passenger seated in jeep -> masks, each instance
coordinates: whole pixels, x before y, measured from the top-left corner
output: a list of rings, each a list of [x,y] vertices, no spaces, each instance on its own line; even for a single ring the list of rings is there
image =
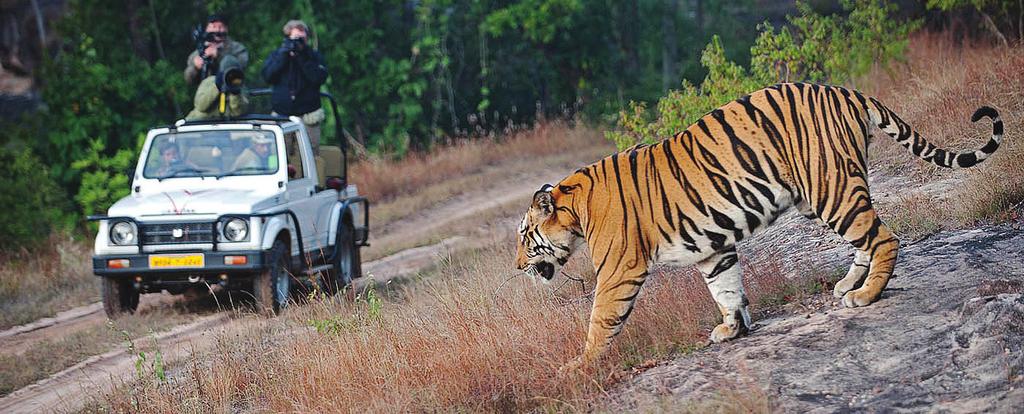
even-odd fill
[[[191,163],[181,159],[178,147],[174,142],[166,142],[160,147],[161,165],[156,173],[157,177],[165,177],[173,174],[178,171],[185,170],[198,170],[198,167]]]
[[[237,172],[244,170],[264,170],[269,171],[276,170],[277,166],[277,157],[275,152],[271,150],[273,139],[264,135],[257,135],[251,138],[250,147],[245,149],[235,160],[230,171]]]

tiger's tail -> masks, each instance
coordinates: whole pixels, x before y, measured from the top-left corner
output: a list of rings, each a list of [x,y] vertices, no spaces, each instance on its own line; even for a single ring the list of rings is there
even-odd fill
[[[873,98],[869,98],[869,102],[865,105],[871,121],[883,131],[917,157],[941,167],[950,168],[968,168],[982,162],[998,149],[1002,140],[1004,131],[1002,122],[997,111],[993,108],[986,106],[979,107],[971,118],[971,122],[976,122],[985,117],[991,118],[993,125],[993,130],[991,138],[988,143],[978,150],[958,153],[939,148],[927,141],[916,131],[891,110]]]

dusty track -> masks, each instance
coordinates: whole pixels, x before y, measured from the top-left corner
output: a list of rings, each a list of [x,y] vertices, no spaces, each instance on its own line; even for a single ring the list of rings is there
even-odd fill
[[[505,180],[489,187],[470,190],[443,202],[427,210],[382,227],[376,234],[371,234],[371,243],[392,244],[398,239],[419,240],[428,239],[446,228],[484,212],[530,196],[544,183],[555,183],[565,177],[571,170],[567,169],[563,171],[528,171],[508,175]]]
[[[0,412],[36,412],[56,410],[65,410],[74,411],[83,404],[88,396],[96,395],[97,390],[102,392],[112,384],[125,380],[134,370],[136,355],[128,353],[127,349],[120,348],[109,352],[89,358],[46,379],[16,391],[0,400]],[[223,326],[231,317],[227,312],[202,317],[189,324],[179,326],[171,330],[155,336],[153,340],[158,344],[164,360],[169,361],[178,359],[189,354],[190,350],[203,346],[212,335],[214,329]]]
[[[31,323],[10,328],[0,333],[0,352],[8,354],[20,354],[38,342],[67,335],[105,322],[106,318],[101,302],[91,304],[63,311],[52,317],[40,319]],[[141,295],[139,307],[140,311],[169,305],[176,302],[179,298],[163,293]]]

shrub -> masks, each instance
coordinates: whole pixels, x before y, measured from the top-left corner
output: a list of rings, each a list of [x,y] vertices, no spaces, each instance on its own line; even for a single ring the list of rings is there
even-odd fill
[[[101,140],[93,140],[90,146],[90,150],[84,158],[74,162],[72,168],[82,172],[82,182],[75,199],[82,209],[82,214],[89,215],[104,212],[117,200],[128,195],[130,190],[126,172],[128,168],[134,165],[136,151],[122,149],[116,152],[114,156],[110,157],[102,155],[105,147]]]
[[[8,250],[36,242],[48,236],[56,223],[61,222],[62,193],[51,179],[49,173],[37,157],[28,150],[16,151],[0,148],[0,179],[4,184],[0,188],[0,214],[0,250]]]

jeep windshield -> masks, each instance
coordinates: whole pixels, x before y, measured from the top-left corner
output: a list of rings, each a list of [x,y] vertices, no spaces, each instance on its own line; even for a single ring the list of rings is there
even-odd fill
[[[150,147],[143,173],[143,177],[159,180],[184,177],[213,177],[263,175],[276,173],[279,169],[276,142],[272,131],[198,131],[161,134],[154,138]]]

